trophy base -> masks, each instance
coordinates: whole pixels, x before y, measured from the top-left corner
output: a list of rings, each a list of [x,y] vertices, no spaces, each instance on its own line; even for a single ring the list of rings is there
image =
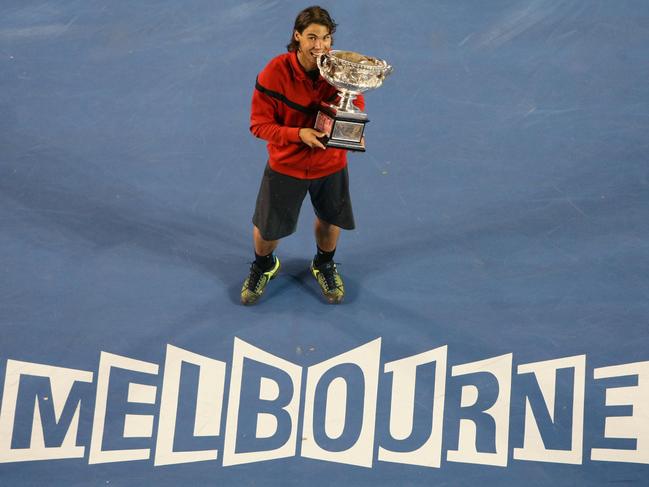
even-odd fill
[[[318,112],[314,128],[319,131],[325,133],[324,145],[328,147],[339,148],[353,151],[364,152],[365,146],[363,137],[365,125],[369,120],[366,113],[358,112],[345,112],[337,110],[333,107],[323,105]]]

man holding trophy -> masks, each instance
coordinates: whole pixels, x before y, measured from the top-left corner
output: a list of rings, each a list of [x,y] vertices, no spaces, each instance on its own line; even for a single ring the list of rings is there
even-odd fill
[[[253,236],[255,257],[241,291],[241,303],[248,305],[253,304],[261,297],[268,282],[276,276],[280,268],[280,261],[273,253],[281,239],[295,231],[302,203],[308,191],[316,215],[314,227],[317,252],[309,267],[327,301],[333,304],[340,303],[344,296],[344,286],[333,259],[341,228],[350,230],[355,227],[350,198],[346,150],[365,151],[363,129],[367,120],[361,91],[379,86],[391,69],[386,62],[349,52],[331,50],[336,24],[326,10],[314,5],[298,13],[287,52],[272,59],[258,76],[252,98],[250,131],[257,137],[267,141],[268,162],[262,178],[253,219]],[[337,58],[331,53],[343,53]],[[362,62],[353,56],[364,58]]]

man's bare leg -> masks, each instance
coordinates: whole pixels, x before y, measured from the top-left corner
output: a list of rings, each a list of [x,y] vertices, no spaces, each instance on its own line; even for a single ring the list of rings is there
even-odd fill
[[[322,251],[331,252],[335,250],[340,233],[340,228],[334,225],[328,223],[318,218],[316,218],[314,225],[316,244]]]
[[[259,230],[256,226],[253,226],[253,233],[254,249],[257,255],[264,256],[271,254],[278,246],[279,240],[267,240],[263,239]]]

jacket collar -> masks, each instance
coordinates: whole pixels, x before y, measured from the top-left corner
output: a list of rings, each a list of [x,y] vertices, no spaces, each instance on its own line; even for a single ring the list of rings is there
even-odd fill
[[[301,64],[299,62],[297,55],[297,51],[289,52],[289,57],[292,70],[294,74],[295,78],[301,81],[308,80],[309,78]],[[318,77],[321,78],[321,76]]]

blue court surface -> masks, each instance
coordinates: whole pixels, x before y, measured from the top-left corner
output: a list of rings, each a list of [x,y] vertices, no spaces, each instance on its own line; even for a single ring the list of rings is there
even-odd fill
[[[339,24],[334,46],[386,59],[395,69],[381,88],[367,93],[367,153],[348,156],[357,230],[342,233],[336,256],[348,292],[342,306],[327,305],[307,267],[315,251],[312,207],[305,201],[297,233],[283,240],[277,252],[284,267],[255,307],[239,305],[239,293],[253,256],[251,218],[266,157],[266,145],[247,130],[255,77],[271,58],[285,51],[296,14],[308,4],[291,1],[214,1],[2,0],[0,12],[0,486],[222,485],[227,486],[560,486],[649,485],[649,2],[638,0],[355,1],[323,3]]]

